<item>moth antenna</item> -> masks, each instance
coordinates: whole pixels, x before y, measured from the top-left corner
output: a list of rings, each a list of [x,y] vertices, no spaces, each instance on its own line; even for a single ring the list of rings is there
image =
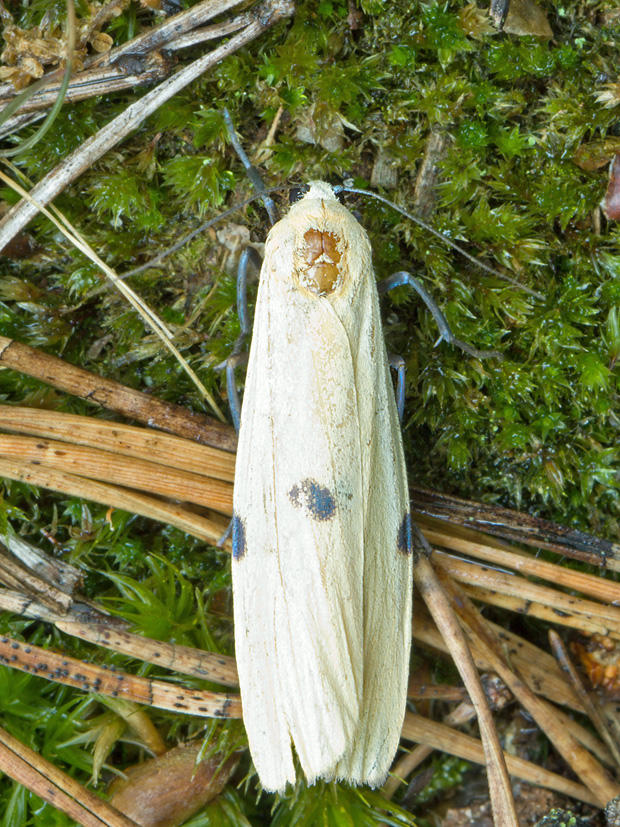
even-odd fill
[[[340,185],[334,188],[334,192],[344,192],[365,195],[387,205],[443,242],[479,268],[494,276],[511,284],[538,299],[543,300],[542,295],[512,278],[491,267],[468,253],[459,245],[421,219],[377,193],[367,190]]]
[[[240,333],[237,338],[232,352],[226,362],[217,368],[226,367],[227,394],[234,427],[239,434],[241,411],[241,403],[235,381],[235,369],[238,365],[247,360],[247,353],[242,353],[242,349],[250,330],[250,324],[247,305],[247,283],[248,267],[251,263],[259,272],[262,265],[262,258],[253,246],[246,246],[242,252],[239,260],[237,272],[237,308],[240,325]]]
[[[265,207],[272,225],[278,221],[279,216],[273,200],[266,195],[266,189],[259,172],[251,163],[236,135],[234,124],[231,116],[227,108],[223,108],[223,115],[228,131],[229,137],[235,151],[245,167],[247,176],[254,187],[261,196]]]

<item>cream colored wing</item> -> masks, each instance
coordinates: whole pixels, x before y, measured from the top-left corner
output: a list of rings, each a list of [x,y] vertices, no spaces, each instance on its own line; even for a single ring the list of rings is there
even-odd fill
[[[294,776],[291,743],[309,780],[336,777],[375,785],[384,779],[397,746],[404,710],[410,638],[411,565],[406,527],[408,516],[407,493],[400,433],[382,338],[376,292],[366,235],[328,189],[314,189],[273,229],[268,240],[260,285],[242,415],[235,482],[233,578],[236,646],[245,722],[255,766],[265,788],[281,790]],[[337,247],[339,280],[328,295],[308,287],[307,247],[308,230],[325,234]]]

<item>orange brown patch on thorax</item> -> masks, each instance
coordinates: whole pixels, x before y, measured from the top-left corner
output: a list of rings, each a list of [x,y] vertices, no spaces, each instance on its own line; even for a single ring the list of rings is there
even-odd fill
[[[333,291],[340,276],[339,267],[341,256],[337,246],[339,240],[333,233],[310,228],[303,236],[307,245],[305,260],[307,267],[306,273],[309,289],[320,294],[327,294]]]

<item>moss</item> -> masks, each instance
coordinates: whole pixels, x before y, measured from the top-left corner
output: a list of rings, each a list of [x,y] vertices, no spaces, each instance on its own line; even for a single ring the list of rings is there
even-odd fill
[[[615,74],[620,22],[603,0],[546,7],[554,40],[493,33],[481,12],[463,2],[362,1],[356,18],[345,0],[299,0],[295,20],[278,26],[195,82],[87,171],[55,202],[102,256],[121,272],[146,261],[220,209],[248,195],[250,186],[226,136],[221,110],[229,107],[248,153],[258,150],[279,108],[283,113],[274,145],[259,162],[267,185],[344,176],[366,186],[380,148],[398,173],[398,185],[388,193],[397,203],[412,206],[417,174],[432,132],[446,136],[431,223],[450,238],[540,293],[540,301],[479,270],[383,205],[352,198],[371,236],[378,277],[409,268],[432,290],[460,338],[505,353],[505,362],[480,362],[437,342],[437,327],[416,298],[402,289],[385,299],[385,327],[389,350],[406,356],[408,386],[404,430],[411,478],[424,485],[517,508],[617,538],[619,505],[617,415],[620,338],[620,232],[615,224],[596,225],[594,216],[607,184],[604,163],[586,170],[576,162],[617,139],[617,107],[605,108],[595,97]],[[7,481],[3,513],[33,542],[83,567],[89,592],[132,619],[143,632],[230,652],[232,643],[226,560],[183,535],[128,514],[115,513],[113,529],[106,520],[107,509]],[[129,385],[198,410],[209,410],[181,371],[115,292],[90,293],[104,278],[39,217],[28,228],[39,246],[35,256],[1,265],[0,333],[43,348]],[[213,369],[228,353],[239,330],[234,308],[234,276],[224,271],[209,232],[167,260],[165,267],[135,276],[131,284],[176,329],[201,310],[177,344],[225,407],[222,376]],[[79,693],[1,669],[0,704],[12,704],[11,730],[84,781],[90,772],[89,753],[62,748],[83,701]],[[140,95],[139,91],[66,106],[43,142],[16,162],[34,181]],[[0,395],[13,403],[44,404],[71,412],[92,413],[85,403],[58,395],[33,379],[1,371]],[[270,797],[255,807],[251,782],[248,792],[228,795],[219,823],[284,823],[297,803],[283,799],[272,818]],[[1,809],[11,825],[66,823],[5,779],[0,790]],[[107,27],[118,45],[150,21],[149,12],[132,4]],[[43,626],[4,616],[2,628],[47,645],[59,645],[59,637]],[[164,736],[195,734],[201,726],[159,711],[152,714]],[[23,8],[21,26],[35,25],[47,11],[62,20],[62,2],[36,0]],[[250,206],[234,219],[248,224],[253,240],[263,239],[268,227],[261,206]],[[64,724],[49,731],[23,714],[22,697],[45,719],[55,708]],[[116,658],[63,636],[62,645],[78,657]],[[121,743],[114,758],[121,765],[136,759],[135,747]],[[312,115],[316,143],[302,143],[297,132]],[[356,825],[383,818],[370,803]],[[309,812],[321,797],[311,789],[302,793]],[[322,146],[337,133],[340,149]]]

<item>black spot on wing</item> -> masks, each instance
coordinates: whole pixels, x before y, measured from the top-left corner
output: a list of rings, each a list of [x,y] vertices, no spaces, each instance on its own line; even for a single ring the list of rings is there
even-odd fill
[[[247,548],[246,544],[245,527],[244,521],[236,514],[233,514],[232,525],[232,553],[233,559],[238,561],[242,559],[246,552]]]
[[[305,507],[310,513],[313,518],[319,521],[329,520],[335,512],[336,508],[336,504],[334,498],[328,488],[321,485],[314,480],[310,479],[306,479],[294,485],[288,493],[289,499],[293,506],[299,508]]]
[[[412,531],[410,514],[406,513],[399,528],[397,538],[397,543],[398,551],[407,555],[411,554],[413,550]]]

